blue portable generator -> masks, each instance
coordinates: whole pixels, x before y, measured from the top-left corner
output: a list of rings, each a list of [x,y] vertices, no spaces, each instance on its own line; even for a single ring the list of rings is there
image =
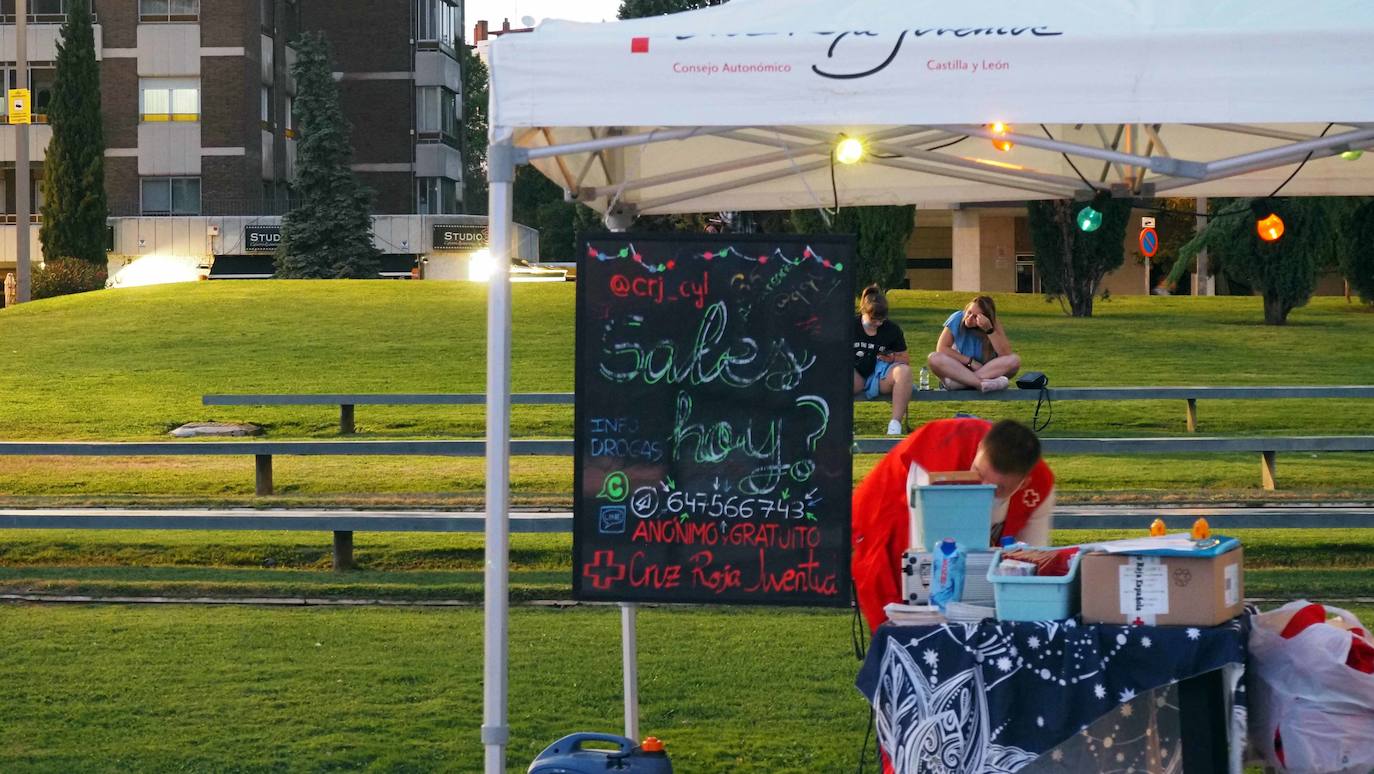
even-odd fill
[[[647,737],[640,746],[630,739],[618,735],[595,733],[576,733],[564,737],[546,748],[530,765],[527,774],[605,774],[610,771],[624,774],[671,774],[672,768],[662,742],[654,737]],[[588,742],[598,742],[615,745],[617,749],[589,749],[582,746]]]

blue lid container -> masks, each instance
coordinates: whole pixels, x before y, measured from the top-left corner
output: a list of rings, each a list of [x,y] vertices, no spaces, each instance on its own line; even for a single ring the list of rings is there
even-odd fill
[[[987,580],[993,585],[997,618],[1006,621],[1042,621],[1063,620],[1077,615],[1080,611],[1081,589],[1079,581],[1079,566],[1082,550],[1071,557],[1068,574],[1061,576],[1013,576],[996,574],[1004,552],[998,550],[987,572]]]
[[[995,486],[983,484],[959,484],[955,485],[914,485],[909,488],[909,547],[925,551],[934,551],[936,544],[945,539],[952,539],[969,550],[987,549],[990,544],[992,511]]]

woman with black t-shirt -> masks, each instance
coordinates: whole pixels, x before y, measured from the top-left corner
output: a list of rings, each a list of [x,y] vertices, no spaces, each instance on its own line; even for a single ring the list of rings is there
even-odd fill
[[[856,397],[861,395],[868,399],[874,399],[881,395],[892,395],[892,416],[887,429],[887,435],[903,435],[902,423],[911,397],[912,379],[906,342],[902,331],[897,324],[887,319],[888,305],[885,295],[877,283],[864,288],[854,326],[854,365],[853,388]]]

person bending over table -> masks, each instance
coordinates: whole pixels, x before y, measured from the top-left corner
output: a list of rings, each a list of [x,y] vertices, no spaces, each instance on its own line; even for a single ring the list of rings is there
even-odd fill
[[[873,631],[886,620],[885,604],[902,601],[899,571],[902,555],[910,546],[906,483],[912,462],[931,472],[974,471],[984,483],[996,485],[988,546],[997,546],[1005,535],[1033,546],[1048,545],[1056,496],[1053,473],[1041,457],[1040,439],[1026,426],[1009,419],[994,424],[978,418],[938,419],[922,426],[896,445],[860,483],[852,497],[852,572],[858,604]]]
[[[1017,372],[1021,364],[997,316],[995,301],[989,296],[979,295],[963,308],[951,314],[946,321],[937,342],[936,350],[928,355],[927,361],[931,371],[941,378],[941,383],[947,390],[976,389],[984,392],[1007,389],[1010,377]]]
[[[853,389],[856,397],[861,395],[870,400],[877,398],[879,394],[891,395],[892,417],[887,428],[887,435],[901,435],[903,431],[902,420],[905,416],[912,392],[912,379],[906,342],[901,328],[894,322],[887,319],[888,303],[880,286],[875,283],[863,289],[854,326],[854,359]]]

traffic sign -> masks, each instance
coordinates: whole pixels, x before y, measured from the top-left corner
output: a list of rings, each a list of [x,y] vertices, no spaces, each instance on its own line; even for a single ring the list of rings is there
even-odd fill
[[[1146,257],[1150,258],[1157,254],[1159,243],[1158,236],[1155,228],[1144,228],[1140,231],[1138,241],[1141,253]]]
[[[1149,216],[1145,216],[1141,218],[1141,228],[1154,228],[1156,225],[1156,218]]]
[[[8,123],[13,124],[31,124],[30,103],[30,89],[9,89],[8,94]]]

